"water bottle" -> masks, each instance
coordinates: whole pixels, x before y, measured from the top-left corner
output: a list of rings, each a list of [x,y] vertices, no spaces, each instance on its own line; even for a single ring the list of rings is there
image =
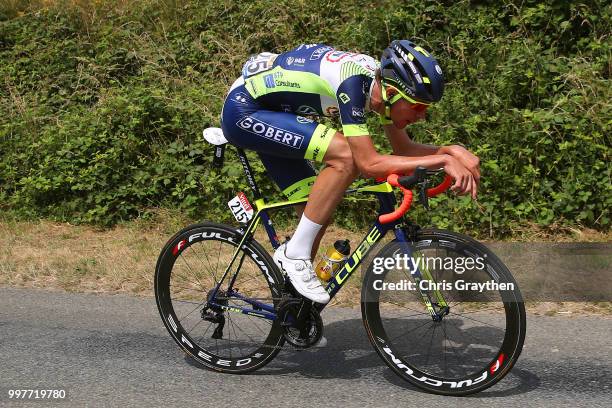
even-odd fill
[[[319,278],[324,281],[329,281],[348,259],[350,252],[350,247],[349,240],[337,240],[332,247],[329,248],[323,257],[316,266],[315,271]]]

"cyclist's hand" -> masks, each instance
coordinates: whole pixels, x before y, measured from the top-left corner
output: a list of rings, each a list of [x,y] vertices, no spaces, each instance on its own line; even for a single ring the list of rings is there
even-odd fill
[[[470,171],[477,185],[479,184],[480,179],[480,175],[479,158],[468,150],[461,146],[457,145],[447,146],[446,150],[449,154],[458,160],[465,167]]]
[[[456,158],[452,156],[449,156],[444,167],[445,172],[455,180],[455,183],[451,186],[451,190],[461,195],[470,194],[475,199],[477,195],[478,184],[471,171],[467,168]]]

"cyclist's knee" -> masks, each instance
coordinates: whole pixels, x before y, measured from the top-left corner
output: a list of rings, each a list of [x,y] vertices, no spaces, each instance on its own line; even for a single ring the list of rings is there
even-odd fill
[[[324,160],[327,165],[336,169],[336,170],[355,178],[358,176],[359,172],[355,163],[348,143],[341,133],[337,132],[331,143]]]

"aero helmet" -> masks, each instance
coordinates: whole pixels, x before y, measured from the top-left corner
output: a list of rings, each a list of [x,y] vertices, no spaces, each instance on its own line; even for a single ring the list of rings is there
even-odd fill
[[[442,71],[436,60],[427,51],[408,40],[394,40],[383,52],[381,59],[381,76],[384,85],[390,85],[396,88],[410,98],[425,104],[439,101],[443,95],[444,81]]]

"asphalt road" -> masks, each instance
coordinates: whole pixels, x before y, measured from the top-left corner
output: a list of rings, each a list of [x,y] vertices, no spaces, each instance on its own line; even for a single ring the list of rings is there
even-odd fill
[[[438,406],[449,404],[455,407],[501,406],[530,407],[610,407],[612,376],[612,318],[528,316],[527,337],[523,354],[511,373],[497,385],[475,396],[456,398],[427,394],[404,382],[385,366],[370,346],[363,328],[358,310],[330,308],[323,313],[328,347],[296,353],[288,346],[265,368],[253,374],[240,376],[215,373],[202,368],[184,356],[167,333],[159,317],[154,300],[121,296],[78,294],[0,287],[0,406],[86,406],[277,407],[363,407]],[[8,400],[8,389],[65,389],[68,399],[57,403]]]

